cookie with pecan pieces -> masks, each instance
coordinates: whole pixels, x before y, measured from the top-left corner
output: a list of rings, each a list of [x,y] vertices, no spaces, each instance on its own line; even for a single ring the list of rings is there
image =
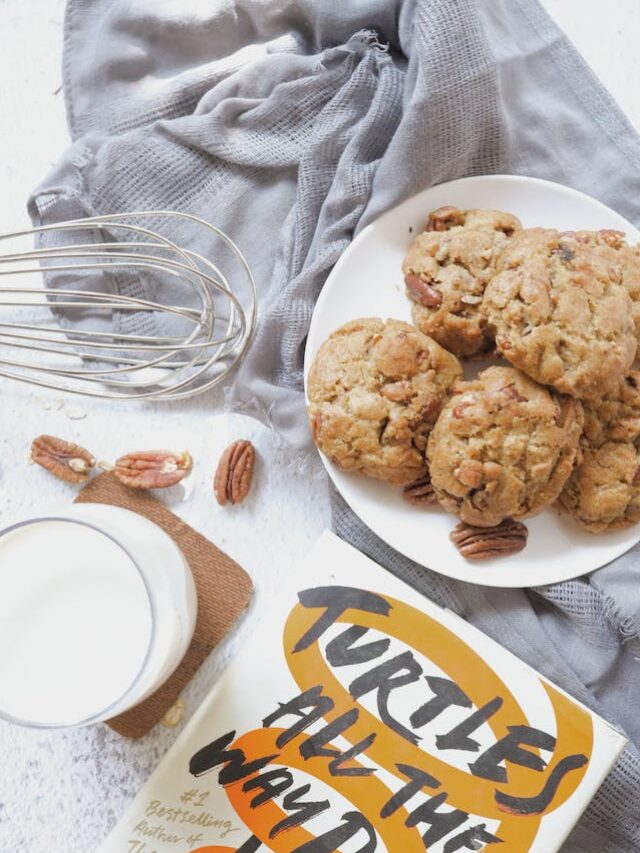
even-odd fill
[[[498,273],[486,287],[482,310],[495,337],[497,350],[512,364],[540,383],[552,386],[560,392],[581,399],[596,399],[615,390],[619,382],[629,371],[635,358],[637,345],[632,299],[622,281],[621,256],[608,242],[617,232],[595,232],[561,233],[552,229],[533,228],[521,231],[510,240],[498,263]]]
[[[443,409],[429,439],[427,453],[432,484],[440,505],[457,515],[466,523],[479,527],[495,527],[506,518],[521,519],[535,514],[556,500],[572,470],[576,457],[584,419],[581,402],[558,395],[534,382],[516,369],[495,366],[486,369],[475,380],[457,382],[451,399]]]
[[[495,272],[497,260],[512,235],[521,229],[521,222],[513,215],[493,210],[462,210],[452,207],[443,207],[430,214],[426,230],[417,236],[402,263],[407,295],[412,302],[412,318],[417,327],[452,352],[461,356],[482,355],[493,348],[493,341],[480,307],[486,285]]]
[[[635,369],[640,367],[640,244],[630,248],[626,243],[620,252],[621,272],[621,280],[628,292],[633,304],[633,314],[636,331],[637,345],[638,343],[634,365]]]
[[[462,373],[458,359],[406,322],[368,318],[349,322],[332,333],[319,349],[308,376],[307,389],[309,415],[313,438],[319,449],[343,469],[401,485],[412,483],[427,472],[424,454],[428,435],[455,381]]]
[[[583,231],[565,232],[565,235],[574,237],[576,241],[597,251],[608,266],[611,279],[625,288],[631,299],[633,306],[633,317],[635,325],[638,347],[635,364],[636,368],[640,363],[640,246],[631,246],[626,242],[624,232],[610,229],[603,229],[595,232]]]
[[[625,528],[640,522],[640,372],[634,371],[621,382],[618,391],[593,406],[585,406],[585,426],[581,444],[581,460],[572,473],[559,498],[558,505],[589,531],[596,533]]]

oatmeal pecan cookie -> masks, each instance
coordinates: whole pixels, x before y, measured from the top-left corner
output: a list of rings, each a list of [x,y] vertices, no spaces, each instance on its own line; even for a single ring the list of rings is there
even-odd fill
[[[613,261],[614,250],[607,243],[605,235],[616,232],[602,232],[589,236],[585,232],[564,234],[552,229],[533,228],[521,231],[510,240],[498,263],[498,271],[486,288],[482,309],[494,334],[498,351],[515,366],[540,383],[553,386],[556,390],[580,399],[593,399],[613,391],[632,366],[637,349],[632,300],[621,280],[619,267]]]
[[[611,280],[624,286],[633,302],[633,315],[636,331],[636,337],[638,344],[635,366],[638,366],[640,359],[640,246],[631,247],[626,241],[624,233],[620,231],[611,229],[603,229],[595,232],[584,231],[564,232],[568,236],[572,236],[580,243],[596,248],[602,257],[604,262],[608,263]]]
[[[618,391],[592,406],[585,405],[585,426],[581,444],[581,460],[572,473],[559,498],[558,505],[588,530],[595,533],[625,528],[640,522],[640,372],[633,371],[619,385]]]
[[[622,248],[623,267],[622,265],[622,280],[633,302],[634,318],[638,343],[638,351],[636,355],[636,365],[640,359],[640,244],[633,247],[629,247],[626,242]]]
[[[461,376],[461,368],[457,359],[411,325],[400,321],[369,318],[352,321],[333,332],[320,348],[308,376],[308,410],[313,438],[318,448],[342,468],[398,484],[412,483],[426,472],[424,453],[428,436],[455,380]]]
[[[634,368],[640,368],[640,244],[634,247],[630,247],[626,244],[622,247],[621,254],[621,264],[622,268],[621,272],[622,282],[630,295],[633,305],[633,314],[636,332],[637,345],[636,358],[634,364]]]
[[[412,318],[417,327],[450,351],[461,356],[480,355],[493,348],[493,341],[480,308],[486,284],[495,272],[496,261],[512,234],[522,229],[519,220],[513,215],[493,210],[462,210],[452,207],[444,207],[430,214],[426,230],[417,236],[404,260],[403,267],[407,295],[412,302]]]
[[[485,370],[474,380],[455,383],[453,396],[443,409],[429,439],[427,453],[432,484],[440,504],[469,524],[479,527],[494,527],[506,518],[519,519],[534,515],[557,498],[573,467],[583,424],[582,403],[544,388],[513,368],[495,366]]]

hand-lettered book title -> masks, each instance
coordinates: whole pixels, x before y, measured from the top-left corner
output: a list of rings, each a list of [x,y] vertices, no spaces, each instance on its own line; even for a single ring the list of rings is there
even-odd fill
[[[437,620],[399,600],[351,587],[325,586],[302,591],[285,624],[283,640],[287,664],[300,692],[284,697],[262,721],[262,727],[242,735],[229,730],[190,757],[189,772],[196,777],[218,770],[218,782],[249,833],[236,853],[252,853],[268,849],[283,853],[334,853],[348,843],[353,853],[373,853],[381,840],[388,850],[417,853],[440,843],[443,853],[505,843],[513,850],[528,850],[543,817],[568,800],[583,779],[593,747],[593,726],[589,714],[541,679],[555,722],[555,734],[532,725],[507,685],[467,643]],[[407,687],[422,689],[423,700],[407,708]],[[492,741],[483,745],[476,733],[489,725]],[[465,767],[446,759],[447,755],[465,756]],[[432,662],[438,674],[427,674],[424,661]],[[453,726],[446,720],[455,709],[457,715]],[[428,736],[429,750],[420,745]]]

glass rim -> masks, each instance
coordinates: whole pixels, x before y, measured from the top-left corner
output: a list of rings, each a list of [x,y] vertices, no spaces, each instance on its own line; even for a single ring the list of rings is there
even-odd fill
[[[81,719],[69,722],[38,722],[15,716],[3,710],[0,702],[0,719],[24,727],[42,729],[65,729],[88,725],[110,719],[112,710],[114,716],[121,712],[117,710],[118,706],[131,694],[139,683],[149,661],[156,635],[157,612],[149,584],[138,562],[127,548],[99,524],[69,515],[57,515],[41,516],[17,522],[0,530],[0,540],[19,529],[36,524],[50,522],[63,522],[79,524],[89,528],[103,535],[116,545],[126,556],[136,571],[142,583],[148,604],[151,622],[147,647],[139,668],[133,677],[131,682],[120,696],[101,710]],[[129,708],[124,707],[122,713]]]

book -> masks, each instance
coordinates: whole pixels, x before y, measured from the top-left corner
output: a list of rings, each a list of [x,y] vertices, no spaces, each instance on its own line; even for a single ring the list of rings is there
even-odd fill
[[[325,531],[253,633],[102,846],[99,853],[369,853],[453,853],[466,850],[547,853],[557,851],[627,742],[621,733],[491,639],[448,610],[443,610],[332,534]]]

